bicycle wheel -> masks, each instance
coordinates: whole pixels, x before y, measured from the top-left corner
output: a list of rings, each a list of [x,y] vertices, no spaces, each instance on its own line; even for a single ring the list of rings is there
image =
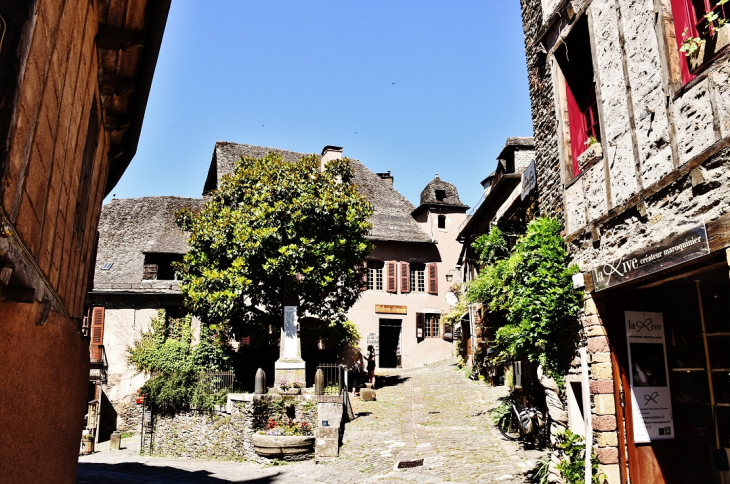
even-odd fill
[[[511,411],[505,414],[499,419],[498,423],[498,427],[503,436],[509,440],[513,441],[519,439],[520,435],[519,427],[519,423],[516,415]]]

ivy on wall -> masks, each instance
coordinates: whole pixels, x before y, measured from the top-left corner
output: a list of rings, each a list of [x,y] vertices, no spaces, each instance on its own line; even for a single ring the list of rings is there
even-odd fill
[[[473,244],[485,266],[468,288],[467,297],[470,303],[483,303],[490,313],[489,321],[497,327],[496,338],[497,358],[503,361],[525,357],[530,361],[540,363],[548,375],[561,382],[568,370],[573,357],[580,327],[576,317],[580,307],[580,293],[573,288],[572,275],[578,272],[577,266],[571,266],[560,232],[560,223],[554,218],[542,217],[534,220],[528,224],[525,235],[521,237],[511,252],[501,231],[496,226],[487,234],[481,236]]]

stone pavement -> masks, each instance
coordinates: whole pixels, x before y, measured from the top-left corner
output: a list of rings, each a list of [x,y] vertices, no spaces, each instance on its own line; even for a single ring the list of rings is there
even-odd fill
[[[288,484],[298,482],[351,483],[375,482],[398,483],[524,483],[523,472],[531,468],[544,453],[536,450],[524,451],[518,443],[506,441],[493,426],[488,413],[508,391],[503,387],[493,387],[464,378],[451,361],[408,370],[378,370],[377,401],[365,402],[355,399],[352,404],[357,418],[346,425],[340,458],[322,463],[307,462],[267,467],[249,463],[153,458],[138,456],[139,437],[124,440],[125,449],[121,451],[102,451],[79,459],[79,483],[113,482],[118,483],[212,483],[235,482]],[[423,466],[395,470],[397,462],[423,459]]]

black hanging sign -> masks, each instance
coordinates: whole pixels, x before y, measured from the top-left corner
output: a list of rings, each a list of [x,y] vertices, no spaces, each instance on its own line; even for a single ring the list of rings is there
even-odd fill
[[[599,291],[648,275],[652,274],[700,257],[710,253],[706,229],[704,224],[693,229],[642,250],[604,264],[599,264],[592,272],[595,290]]]

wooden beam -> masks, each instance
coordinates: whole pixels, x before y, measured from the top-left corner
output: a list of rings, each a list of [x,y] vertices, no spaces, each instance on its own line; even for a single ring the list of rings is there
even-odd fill
[[[711,253],[730,246],[730,214],[726,214],[706,224],[709,245]]]
[[[115,95],[120,96],[132,91],[136,88],[135,78],[126,77],[108,73],[104,73],[99,84],[101,94],[106,95]]]
[[[128,117],[122,116],[108,115],[108,114],[104,116],[104,126],[105,130],[110,131],[123,131],[129,128],[131,123]]]
[[[128,49],[144,47],[146,40],[146,36],[144,32],[134,32],[119,28],[106,25],[101,25],[95,38],[95,42],[100,49],[115,50],[128,50]]]

